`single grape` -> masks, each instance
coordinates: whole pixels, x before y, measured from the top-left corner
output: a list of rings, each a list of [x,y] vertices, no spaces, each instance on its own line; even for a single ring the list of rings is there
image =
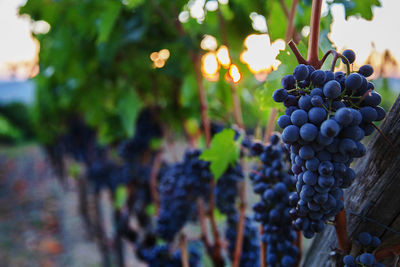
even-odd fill
[[[364,77],[368,77],[372,75],[373,73],[373,69],[371,65],[366,64],[366,65],[361,66],[358,71],[358,73],[364,76]]]
[[[362,86],[362,81],[363,83],[362,77],[360,74],[356,73],[352,73],[347,77],[345,81],[345,85],[346,89],[350,90],[355,92],[356,91]]]
[[[353,50],[348,49],[344,51],[343,51],[342,55],[346,57],[350,64],[352,64],[355,60],[356,56]],[[342,62],[345,63],[345,62],[342,58]]]
[[[297,126],[301,126],[306,123],[308,118],[307,113],[307,112],[301,109],[300,109],[293,112],[290,118],[292,123]]]
[[[306,80],[309,74],[309,70],[306,65],[302,64],[301,64],[297,66],[296,66],[294,70],[293,75],[297,81],[299,81]]]
[[[339,83],[335,80],[331,80],[325,84],[323,88],[323,92],[326,97],[330,99],[334,99],[338,97],[340,95],[341,91],[341,87]]]
[[[340,127],[336,121],[332,119],[331,119],[324,121],[321,125],[321,132],[324,136],[329,137],[333,137],[337,136],[340,130]]]
[[[315,70],[315,71],[311,73],[310,78],[311,82],[315,85],[323,85],[323,84],[325,80],[326,75],[324,71],[320,70]]]
[[[281,84],[283,88],[288,90],[296,88],[295,87],[296,81],[293,75],[288,75],[284,76],[281,80]]]
[[[287,90],[285,89],[279,89],[275,91],[274,90],[273,97],[272,95],[274,101],[277,102],[282,102],[286,100],[288,96]]]
[[[371,265],[374,264],[376,260],[375,259],[374,255],[373,255],[369,253],[362,253],[364,254],[360,255],[360,262],[365,265],[369,266],[373,266]]]

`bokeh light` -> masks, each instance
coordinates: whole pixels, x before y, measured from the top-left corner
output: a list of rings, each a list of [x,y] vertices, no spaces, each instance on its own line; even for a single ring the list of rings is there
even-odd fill
[[[211,81],[215,81],[218,80],[219,75],[218,74],[219,68],[220,70],[220,65],[217,58],[216,54],[213,52],[208,52],[202,56],[202,63],[201,70],[205,78]]]
[[[285,49],[285,42],[280,39],[277,40],[271,44],[270,38],[268,34],[252,34],[247,36],[244,42],[246,49],[247,50],[243,51],[240,57],[241,61],[247,65],[249,69],[255,76],[257,80],[261,81],[265,80],[268,74],[279,66],[280,62],[276,58],[280,51]]]
[[[215,37],[211,35],[209,35],[205,34],[200,44],[200,47],[204,50],[212,51],[216,50],[218,45]]]
[[[232,64],[229,68],[229,75],[234,83],[238,83],[239,82],[241,78],[241,74],[238,67],[236,66],[238,65]]]
[[[156,68],[160,68],[164,67],[170,55],[170,51],[167,49],[162,49],[158,52],[153,52],[150,54],[150,58],[153,62],[153,67]]]
[[[217,58],[220,64],[225,68],[229,68],[231,61],[228,49],[225,45],[221,45],[218,50],[217,53]]]

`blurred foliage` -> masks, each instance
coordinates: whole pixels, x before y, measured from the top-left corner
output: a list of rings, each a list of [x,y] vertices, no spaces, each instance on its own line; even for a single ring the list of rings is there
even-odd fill
[[[21,141],[22,137],[22,133],[7,120],[7,118],[1,115],[0,116],[0,142],[17,142]]]
[[[172,1],[164,0],[106,0],[102,1],[92,0],[83,1],[75,0],[30,0],[20,10],[20,14],[29,14],[33,20],[45,20],[51,27],[49,33],[35,36],[40,42],[40,73],[35,79],[37,85],[36,102],[33,112],[36,132],[43,143],[49,144],[65,131],[67,119],[77,114],[84,118],[88,125],[97,129],[100,141],[104,143],[111,143],[132,136],[135,130],[134,123],[140,110],[146,106],[160,110],[161,121],[176,133],[182,132],[182,122],[189,121],[191,125],[201,125],[198,91],[200,55],[204,53],[200,48],[200,42],[204,34],[210,34],[216,37],[219,44],[228,44],[232,62],[238,65],[243,77],[237,86],[240,94],[246,126],[264,125],[273,103],[270,97],[272,90],[276,88],[282,75],[291,71],[297,63],[292,55],[287,56],[287,51],[283,51],[281,68],[269,75],[265,91],[262,83],[258,82],[244,64],[239,61],[245,37],[256,32],[252,27],[250,13],[255,12],[265,16],[271,41],[286,37],[287,19],[279,0],[267,1],[263,0],[249,1],[232,0],[227,4],[218,4],[217,11],[207,11],[204,7],[205,17],[201,23],[191,17],[183,24],[177,19],[180,11],[189,11],[189,2],[181,0]],[[211,120],[232,123],[232,103],[229,83],[224,80],[225,70],[221,70],[218,82],[202,81],[206,88]],[[359,0],[349,1],[328,1],[328,12],[323,15],[321,26],[321,47],[324,52],[332,46],[327,36],[332,20],[330,7],[335,4],[344,5],[347,16],[359,16],[371,20],[371,7],[380,5],[378,0],[363,1]],[[299,1],[295,21],[296,31],[300,33],[309,22],[311,13],[311,1]],[[169,50],[170,56],[163,68],[154,68],[149,54],[165,48]],[[307,37],[301,37],[301,51],[306,51]],[[291,1],[285,0],[286,7],[290,10]]]
[[[11,135],[7,138],[3,139],[3,141],[8,141],[12,140],[16,141],[29,140],[34,138],[34,132],[32,126],[31,118],[30,113],[30,109],[24,104],[16,102],[12,102],[12,103],[0,105],[0,115],[3,119],[7,121],[7,125],[13,129],[10,133]]]

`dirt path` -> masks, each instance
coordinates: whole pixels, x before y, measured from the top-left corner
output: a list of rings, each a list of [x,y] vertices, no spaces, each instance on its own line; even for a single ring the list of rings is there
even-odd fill
[[[0,266],[21,267],[33,267],[38,266],[49,267],[58,266],[91,267],[100,266],[100,256],[94,242],[88,241],[78,210],[76,190],[63,188],[57,179],[53,175],[40,149],[34,145],[15,148],[0,148]]]

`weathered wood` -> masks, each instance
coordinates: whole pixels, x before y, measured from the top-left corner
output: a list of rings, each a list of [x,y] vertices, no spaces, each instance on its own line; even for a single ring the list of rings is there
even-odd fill
[[[367,147],[367,154],[355,163],[356,178],[353,184],[349,189],[345,190],[345,207],[347,215],[347,230],[349,235],[353,240],[360,232],[367,231],[381,238],[382,243],[378,250],[400,243],[400,95],[396,100],[387,116],[383,122],[381,128],[384,134],[393,143],[392,147],[379,133],[376,133]],[[306,267],[337,266],[342,266],[341,261],[329,256],[337,246],[336,237],[333,226],[327,226],[324,232],[317,235],[302,265]],[[384,262],[387,267],[394,259],[394,258],[389,258]]]

